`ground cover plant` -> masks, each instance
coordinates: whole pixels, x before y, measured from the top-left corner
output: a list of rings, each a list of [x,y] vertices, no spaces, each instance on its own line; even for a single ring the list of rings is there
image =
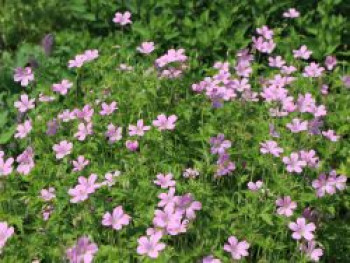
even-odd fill
[[[267,24],[261,24],[244,37],[243,46],[228,50],[222,59],[219,51],[214,61],[197,55],[205,54],[204,45],[199,52],[183,48],[180,42],[173,46],[144,37],[138,41],[132,38],[137,20],[129,10],[122,10],[107,18],[116,30],[105,38],[92,39],[87,46],[90,34],[58,35],[57,46],[53,51],[52,36],[48,35],[43,41],[44,53],[37,49],[38,68],[34,63],[16,65],[11,78],[19,93],[10,101],[17,118],[8,143],[0,153],[1,199],[0,204],[0,237],[2,262],[234,262],[239,260],[249,262],[346,262],[350,252],[349,197],[346,185],[350,168],[349,77],[347,61],[332,54],[342,43],[315,50],[296,33],[298,21],[305,15],[291,6],[280,13],[279,17],[287,26],[274,28]],[[65,47],[75,42],[74,53]]]

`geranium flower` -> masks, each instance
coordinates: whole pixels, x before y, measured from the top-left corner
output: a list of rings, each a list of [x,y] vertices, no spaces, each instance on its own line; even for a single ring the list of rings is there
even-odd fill
[[[13,166],[14,158],[3,159],[5,158],[2,155],[0,158],[0,177],[2,176],[6,176],[12,173],[13,169],[12,164]]]
[[[300,249],[301,251],[305,253],[308,258],[312,261],[317,262],[319,261],[323,254],[323,250],[321,248],[317,248],[316,246],[316,242],[312,240],[312,241],[307,242],[307,244],[301,244]]]
[[[322,131],[322,135],[328,139],[333,142],[335,142],[339,140],[340,136],[336,135],[335,131],[333,130],[328,130],[326,131]]]
[[[150,257],[151,258],[157,258],[159,254],[160,251],[164,250],[165,246],[165,244],[159,242],[162,237],[162,233],[161,235],[160,231],[149,237],[145,236],[139,237],[138,242],[137,253],[141,255],[146,255]]]
[[[307,46],[306,45],[302,45],[298,50],[293,50],[294,58],[301,58],[306,60],[309,59],[312,53],[312,51],[308,50]]]
[[[32,124],[31,120],[27,120],[23,123],[18,125],[16,129],[17,129],[17,131],[14,136],[16,138],[22,139],[28,136],[32,129]]]
[[[1,221],[0,224],[0,252],[5,245],[7,241],[14,233],[14,228],[9,226],[7,222]]]
[[[157,174],[157,180],[154,180],[154,183],[164,189],[165,188],[174,187],[176,183],[174,179],[173,181],[173,175],[170,173],[166,174]]]
[[[49,189],[43,189],[40,191],[41,197],[44,201],[49,201],[55,198],[56,197],[55,192],[55,188],[51,187],[47,188]]]
[[[263,185],[263,182],[259,180],[255,182],[249,182],[247,185],[249,190],[255,192],[259,190]]]
[[[300,173],[302,172],[302,168],[306,166],[307,164],[305,161],[300,159],[300,157],[298,153],[291,153],[290,157],[283,157],[283,161],[287,166],[286,168],[288,172],[293,172]]]
[[[68,260],[69,258],[70,263],[92,263],[93,261],[94,256],[98,251],[98,246],[87,237],[82,236],[84,237],[79,238],[76,244],[72,247],[68,249],[67,249],[66,253]]]
[[[74,172],[82,171],[90,162],[89,160],[86,160],[84,156],[80,155],[81,156],[78,156],[77,160],[73,160],[72,162],[74,167],[73,169],[73,173]]]
[[[293,201],[292,201],[290,196],[286,196],[276,200],[276,205],[278,206],[277,213],[280,215],[284,215],[287,217],[288,217],[292,216],[294,211],[297,207],[297,203]]]
[[[27,67],[23,68],[19,67],[15,69],[14,80],[16,82],[20,82],[22,87],[27,87],[30,82],[34,81],[34,75],[32,71],[31,67]]]
[[[228,239],[228,244],[227,242],[224,246],[224,250],[227,252],[231,253],[232,258],[235,260],[240,260],[240,259],[249,255],[248,250],[250,246],[250,244],[246,241],[244,240],[239,242],[237,238],[234,236],[230,236]]]
[[[314,237],[314,236],[313,232],[316,228],[314,223],[308,223],[307,225],[305,218],[297,218],[296,222],[293,222],[289,223],[289,228],[293,231],[292,238],[296,240],[300,240],[300,239],[304,238],[308,241],[312,240]]]
[[[288,18],[292,18],[290,19],[296,18],[300,16],[300,12],[298,11],[294,8],[291,8],[289,9],[285,12],[283,13],[283,17]]]
[[[153,125],[158,128],[159,131],[166,130],[171,130],[175,129],[175,123],[177,120],[177,116],[175,115],[170,115],[168,118],[165,114],[161,114],[159,115],[158,115],[156,120],[153,121]]]
[[[118,110],[117,102],[114,101],[112,102],[108,105],[107,103],[103,102],[101,106],[102,108],[101,112],[100,110],[100,115],[104,116],[105,115],[111,115],[117,108]]]
[[[153,52],[155,48],[154,46],[154,42],[144,42],[138,47],[137,48],[137,49],[140,53],[145,54],[149,54]]]
[[[35,103],[34,105],[35,99],[29,99],[28,95],[27,94],[23,94],[20,96],[20,100],[15,102],[14,105],[20,112],[24,113],[31,109],[35,108]]]
[[[270,153],[271,154],[275,156],[275,157],[279,157],[282,152],[283,154],[283,148],[279,147],[278,146],[277,142],[276,142],[272,140],[269,140],[259,144],[261,145],[260,151],[261,153],[266,154]]]
[[[55,144],[53,147],[53,151],[54,150],[56,154],[56,158],[58,159],[62,159],[63,158],[67,155],[71,153],[73,146],[73,144],[65,140],[63,142],[62,140],[59,144]]]
[[[124,26],[128,24],[132,24],[131,17],[131,13],[129,11],[125,11],[127,12],[121,13],[119,12],[115,13],[115,17],[113,18],[113,22],[122,26]]]
[[[115,208],[114,209],[112,213],[112,214],[108,212],[104,214],[102,222],[102,225],[106,226],[110,226],[114,229],[117,230],[121,230],[124,225],[128,225],[131,218],[130,216],[124,213],[122,206],[119,206]]]
[[[136,140],[127,140],[125,144],[127,149],[131,151],[136,151],[138,149],[139,145],[138,141]]]
[[[61,83],[54,84],[52,85],[52,89],[53,91],[58,93],[62,95],[66,95],[68,91],[73,85],[73,83],[72,83],[68,80],[65,79],[61,81]]]
[[[287,124],[286,127],[293,133],[298,133],[302,131],[307,131],[308,129],[308,121],[302,121],[299,119],[296,118],[292,120],[292,122]]]
[[[84,123],[80,123],[78,126],[78,132],[74,134],[74,138],[75,137],[80,141],[84,141],[88,135],[92,135],[93,134],[92,123],[90,122],[86,124]]]
[[[109,124],[106,131],[105,136],[108,138],[109,142],[109,143],[113,143],[122,139],[122,128],[120,127],[114,126],[113,124]]]

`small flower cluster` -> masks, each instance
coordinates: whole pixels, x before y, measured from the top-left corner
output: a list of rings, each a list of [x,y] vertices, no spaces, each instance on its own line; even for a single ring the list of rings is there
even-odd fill
[[[87,237],[83,236],[84,237],[79,238],[74,246],[66,250],[66,255],[70,263],[81,263],[81,262],[85,263],[89,263],[93,262],[93,259],[95,255],[98,251],[98,246]]]
[[[320,174],[318,178],[312,181],[312,187],[316,190],[316,194],[318,197],[322,197],[326,195],[326,194],[331,195],[335,194],[337,190],[341,191],[345,190],[346,186],[347,177],[345,175],[341,175],[337,176],[336,170],[332,170],[329,174],[328,178],[325,173]]]
[[[155,64],[156,68],[160,71],[160,77],[165,78],[177,78],[181,76],[183,72],[183,70],[187,68],[186,64],[185,64],[188,58],[185,54],[185,50],[183,49],[179,49],[177,50],[173,49],[169,49],[166,54],[165,54],[161,56],[155,60]]]
[[[78,68],[82,67],[85,63],[92,61],[98,58],[99,55],[98,50],[94,49],[95,50],[86,50],[84,53],[76,55],[74,59],[68,61],[68,68]]]

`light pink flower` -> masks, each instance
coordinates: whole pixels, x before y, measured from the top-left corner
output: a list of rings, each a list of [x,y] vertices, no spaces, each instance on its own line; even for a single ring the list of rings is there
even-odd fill
[[[98,246],[94,243],[87,237],[82,236],[84,237],[79,238],[76,244],[72,247],[66,250],[66,255],[70,263],[92,263],[93,261],[94,256],[98,251]]]
[[[55,100],[55,97],[51,96],[48,96],[42,93],[39,94],[39,99],[37,99],[41,102],[51,102]]]
[[[117,230],[121,230],[123,226],[124,225],[128,225],[131,218],[130,216],[124,213],[122,206],[119,206],[115,208],[114,209],[112,213],[112,214],[108,212],[104,214],[102,222],[102,225],[106,226],[110,226],[114,229]]]
[[[209,256],[204,257],[202,261],[202,263],[221,263],[221,260],[216,258],[215,259],[213,255],[209,255]]]
[[[286,166],[287,171],[291,173],[293,172],[300,173],[302,172],[302,168],[306,166],[308,164],[303,160],[301,160],[299,154],[297,153],[291,153],[290,157],[283,157],[283,163],[285,163],[287,167]]]
[[[81,176],[78,179],[79,185],[80,185],[84,186],[88,194],[90,194],[94,193],[96,189],[97,189],[102,185],[96,182],[98,176],[95,174],[91,174],[88,178]]]
[[[149,54],[153,52],[155,48],[154,46],[154,42],[144,42],[138,47],[137,48],[137,49],[140,53],[145,54]]]
[[[127,149],[131,151],[136,151],[138,149],[139,145],[138,141],[136,140],[127,140],[125,144]]]
[[[297,218],[296,222],[293,222],[289,223],[289,228],[293,231],[292,238],[296,240],[300,240],[300,239],[304,238],[308,241],[312,240],[314,237],[314,236],[313,232],[316,228],[314,223],[311,223],[307,224],[305,218],[300,217],[302,218]]]
[[[322,74],[325,69],[322,67],[320,67],[318,63],[312,62],[304,68],[304,71],[303,76],[305,77],[309,77],[314,78],[322,76]]]
[[[160,200],[158,204],[159,207],[174,207],[177,202],[178,204],[179,198],[179,197],[175,195],[175,189],[174,187],[170,187],[168,193],[160,193],[158,196],[158,197]]]
[[[270,57],[268,58],[269,62],[269,66],[272,67],[278,68],[282,68],[286,63],[282,58],[281,56],[277,56],[275,57]]]
[[[333,69],[336,65],[337,64],[337,60],[335,56],[327,56],[325,61],[325,65],[328,71],[329,70],[333,70]]]
[[[237,238],[234,236],[230,236],[228,239],[228,244],[227,242],[224,246],[224,250],[227,252],[231,253],[232,258],[235,260],[240,260],[240,259],[249,255],[248,250],[250,246],[250,244],[246,241],[241,241],[239,242]]]
[[[23,68],[19,67],[15,69],[14,80],[16,82],[20,82],[22,87],[27,87],[30,82],[34,81],[34,75],[31,68],[29,67],[27,67]]]
[[[29,99],[28,95],[27,94],[23,94],[20,96],[20,100],[15,102],[14,105],[20,112],[24,113],[31,109],[35,108],[35,103],[34,105],[35,99]]]
[[[130,24],[132,23],[131,18],[131,13],[129,11],[125,11],[127,12],[121,13],[119,12],[115,13],[115,17],[113,18],[113,22],[122,26],[124,26],[128,24]]]
[[[288,217],[292,216],[294,211],[297,207],[297,203],[293,201],[292,201],[290,196],[286,196],[276,200],[276,204],[279,208],[277,209],[277,213],[280,215],[284,215],[287,217]]]
[[[289,9],[285,12],[283,13],[283,17],[288,18],[296,18],[300,16],[299,10],[298,12],[295,8],[291,8]]]
[[[143,119],[139,119],[141,120],[138,120],[136,125],[129,125],[129,135],[132,136],[144,136],[145,132],[145,131],[149,131],[152,128],[149,126],[144,126],[144,124]]]
[[[92,117],[94,113],[94,109],[89,105],[85,105],[82,110],[76,109],[74,111],[76,117],[81,120],[85,120],[86,122],[90,122]]]
[[[4,247],[7,241],[14,233],[14,228],[9,226],[7,222],[1,221],[0,224],[0,251]]]
[[[51,187],[47,188],[49,189],[42,189],[40,193],[41,194],[41,198],[45,201],[49,201],[55,198],[56,197],[55,192],[55,188]]]
[[[255,192],[259,190],[263,185],[263,182],[259,180],[255,182],[248,182],[248,184],[247,185],[249,190]]]
[[[56,154],[56,158],[58,159],[62,159],[63,158],[67,155],[71,153],[73,146],[73,144],[65,140],[63,142],[62,140],[59,144],[55,144],[53,147],[53,151],[54,150]]]
[[[87,187],[83,185],[79,184],[75,186],[75,187],[68,190],[68,194],[72,197],[71,198],[70,202],[73,203],[78,203],[87,200],[89,196],[89,193]]]
[[[298,50],[293,50],[294,58],[301,58],[306,60],[309,59],[312,53],[312,51],[308,50],[306,45],[302,45]]]
[[[318,197],[323,197],[326,193],[330,195],[331,195],[335,194],[336,190],[335,183],[335,178],[333,177],[329,177],[327,178],[326,174],[322,173],[323,174],[320,174],[318,178],[312,181],[312,187],[317,191],[316,193]]]
[[[188,168],[184,171],[183,176],[185,178],[191,178],[193,179],[199,176],[199,171],[196,169]]]
[[[158,128],[159,131],[166,130],[171,130],[175,129],[175,122],[177,121],[177,117],[176,115],[172,115],[168,117],[164,114],[161,114],[157,116],[157,120],[155,120],[153,121],[153,125]]]
[[[87,62],[92,61],[98,58],[99,57],[99,53],[97,49],[92,49],[94,50],[86,50],[83,54],[85,57],[85,59]]]
[[[309,167],[314,168],[318,166],[319,159],[316,155],[316,152],[314,150],[306,151],[303,150],[299,152],[300,156],[300,159],[304,160],[307,164]]]
[[[78,126],[78,132],[74,134],[74,138],[75,137],[80,141],[84,141],[88,135],[92,135],[93,134],[92,123],[90,122],[86,124],[84,123],[80,123]]]
[[[75,114],[75,111],[71,111],[67,109],[65,110],[59,114],[58,115],[58,119],[62,120],[64,122],[68,122],[75,119],[76,118]]]
[[[292,120],[292,122],[287,124],[286,127],[293,133],[298,133],[302,131],[307,131],[308,129],[308,121],[303,121],[299,119],[296,118]]]
[[[271,30],[265,25],[260,28],[257,28],[256,31],[259,35],[263,36],[264,38],[268,40],[272,39],[274,32],[273,34],[273,30]]]
[[[31,147],[27,147],[21,154],[17,156],[16,161],[17,162],[18,162],[17,172],[24,175],[28,175],[35,165],[34,160],[34,153],[32,148]]]
[[[62,95],[66,95],[68,91],[73,85],[74,84],[69,81],[65,79],[61,81],[61,83],[54,84],[52,85],[52,89],[53,91],[58,93]]]
[[[113,143],[122,139],[122,128],[120,127],[114,126],[113,124],[109,124],[106,131],[105,136],[108,138],[109,142],[109,143]]]
[[[16,138],[22,139],[26,137],[30,133],[32,129],[32,125],[31,120],[26,120],[24,123],[20,124],[19,123],[16,129],[18,130],[14,136]]]
[[[12,164],[13,166],[14,158],[3,159],[5,158],[2,155],[0,158],[0,177],[2,176],[6,176],[12,173],[13,169]]]
[[[322,135],[328,139],[333,142],[335,142],[339,140],[340,136],[336,135],[335,131],[333,130],[328,130],[326,131],[322,131]]]
[[[202,204],[198,201],[194,200],[192,194],[188,193],[181,196],[179,196],[177,200],[175,209],[185,216],[186,218],[190,220],[195,219],[196,215],[196,211],[198,211],[202,209]]]
[[[120,175],[120,171],[116,171],[112,173],[110,172],[106,173],[105,176],[105,181],[101,184],[105,185],[112,186],[115,184],[115,178],[119,177]]]
[[[279,157],[282,152],[283,154],[283,148],[279,147],[277,143],[278,142],[276,142],[272,140],[269,140],[259,144],[261,145],[260,152],[264,154],[268,154],[269,153],[275,156],[275,157]]]
[[[308,242],[306,243],[308,244],[301,244],[300,249],[300,250],[306,254],[306,255],[311,261],[318,262],[320,258],[323,254],[323,250],[321,248],[317,248],[316,246],[316,242],[313,240]]]
[[[74,59],[68,61],[68,68],[79,68],[83,66],[83,65],[86,61],[86,56],[83,54],[79,54],[77,55],[76,55]]]
[[[165,246],[165,244],[159,242],[162,237],[162,233],[161,235],[160,231],[149,237],[145,236],[139,237],[138,242],[137,253],[141,255],[146,255],[150,257],[151,258],[157,258],[159,254],[160,251],[164,250]]]
[[[117,108],[118,110],[117,102],[113,101],[114,102],[110,102],[112,103],[108,105],[107,103],[103,102],[101,106],[102,108],[101,112],[100,110],[100,115],[104,116],[105,115],[111,115]]]
[[[157,174],[157,180],[154,180],[154,183],[164,189],[171,187],[174,187],[176,183],[174,179],[173,181],[173,175],[170,173],[166,174]]]
[[[74,167],[73,169],[73,173],[74,172],[82,171],[90,162],[89,160],[85,159],[85,157],[81,155],[79,156],[78,156],[77,160],[73,160],[72,162]]]

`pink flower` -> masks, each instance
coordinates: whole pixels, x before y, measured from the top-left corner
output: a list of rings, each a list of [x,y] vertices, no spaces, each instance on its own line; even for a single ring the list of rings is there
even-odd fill
[[[82,171],[85,167],[86,166],[90,163],[88,159],[87,161],[84,156],[80,155],[81,156],[78,156],[77,160],[73,160],[72,162],[74,167],[73,169],[73,173],[74,172]]]
[[[309,59],[312,53],[312,51],[308,50],[306,45],[302,45],[298,50],[293,50],[294,58],[301,58],[306,60]]]
[[[284,162],[287,166],[287,171],[292,173],[293,172],[300,173],[302,172],[302,168],[306,166],[307,164],[305,161],[301,160],[299,154],[297,153],[291,153],[290,157],[283,157],[283,164]]]
[[[320,258],[323,254],[323,250],[320,248],[316,248],[316,242],[312,240],[308,242],[306,243],[308,244],[303,244],[300,246],[300,250],[306,254],[306,255],[311,261],[318,262]]]
[[[138,239],[138,242],[137,253],[141,255],[146,255],[150,257],[151,258],[157,258],[159,254],[160,251],[164,250],[165,246],[165,244],[163,243],[159,243],[160,238],[161,240],[162,234],[158,232],[149,237],[143,236]]]
[[[227,149],[229,149],[231,146],[231,141],[227,140],[225,140],[225,138],[224,134],[219,134],[215,137],[211,137],[210,139],[211,151],[212,154],[216,154],[221,155],[225,153]]]
[[[337,60],[335,56],[327,56],[325,61],[325,65],[328,71],[329,70],[333,70],[333,69],[336,65],[337,64]]]
[[[88,135],[92,135],[93,134],[92,123],[90,122],[86,124],[84,123],[80,123],[78,126],[78,132],[74,134],[74,138],[75,137],[80,141],[84,141]]]
[[[193,179],[199,176],[199,171],[195,169],[189,168],[188,168],[184,171],[183,176],[185,178],[191,178]]]
[[[45,206],[42,212],[42,216],[44,221],[50,220],[49,219],[50,217],[53,212],[54,211],[53,206],[49,205],[47,206]]]
[[[68,63],[68,68],[79,68],[83,66],[83,65],[86,61],[86,56],[83,54],[78,54],[78,56],[77,54],[73,60],[69,60]]]
[[[230,236],[228,239],[228,244],[227,242],[224,246],[224,250],[227,252],[231,253],[232,258],[236,260],[240,260],[240,259],[249,255],[248,250],[250,246],[250,245],[246,240],[239,242],[235,236]]]
[[[174,130],[175,128],[175,122],[177,121],[177,117],[176,115],[172,115],[168,117],[164,114],[161,114],[157,116],[157,120],[155,120],[153,121],[153,125],[158,128],[159,131],[166,130]]]
[[[262,37],[257,37],[259,38],[253,37],[252,39],[254,46],[255,49],[262,53],[266,53],[268,54],[272,53],[276,46],[276,44],[272,39],[268,40],[266,40]]]
[[[119,177],[120,175],[120,171],[116,171],[113,173],[110,172],[105,174],[105,181],[101,184],[104,185],[113,186],[115,183],[115,178]]]
[[[107,103],[103,102],[101,106],[102,108],[101,112],[100,110],[100,115],[104,116],[105,115],[111,115],[117,108],[118,110],[117,102],[113,101],[109,106]]]
[[[314,78],[322,76],[322,72],[325,70],[322,66],[321,68],[318,63],[312,62],[307,66],[305,67],[303,75],[305,77],[312,77]]]
[[[113,22],[122,26],[124,26],[128,24],[131,24],[132,22],[130,18],[131,18],[131,13],[129,11],[125,11],[127,12],[121,13],[119,12],[115,13],[115,17],[113,18]]]
[[[166,229],[171,235],[174,227],[179,227],[177,226],[182,224],[181,223],[182,216],[181,212],[174,210],[174,207],[170,206],[166,206],[164,210],[157,210],[155,211],[155,215],[153,221],[154,226],[157,228],[161,228]],[[173,235],[177,235],[174,232]]]
[[[109,141],[109,143],[113,143],[122,139],[122,129],[121,127],[117,127],[112,124],[109,124],[107,128],[107,132],[105,134]]]
[[[127,149],[131,151],[136,151],[138,149],[139,145],[138,141],[134,140],[135,141],[131,140],[127,140],[125,144]]]
[[[89,193],[87,187],[83,185],[79,184],[75,186],[75,187],[68,190],[68,194],[72,197],[71,198],[70,202],[73,203],[78,203],[87,200],[89,196]]]
[[[144,126],[144,123],[142,119],[140,119],[139,121],[138,119],[136,126],[134,125],[129,125],[129,135],[132,136],[144,136],[145,132],[145,131],[149,131],[152,128],[149,126]]]
[[[195,219],[196,215],[196,211],[198,211],[202,209],[202,205],[199,201],[195,201],[192,195],[193,194],[188,193],[178,197],[176,205],[176,210],[182,213],[186,218],[190,220]]]
[[[342,76],[341,81],[342,79],[343,84],[346,88],[350,88],[350,75],[346,75]]]
[[[16,82],[20,82],[22,87],[27,87],[30,82],[34,81],[34,75],[31,68],[29,67],[25,67],[24,69],[20,67],[19,67],[15,69],[14,80]]]
[[[62,140],[59,144],[55,144],[53,147],[54,152],[55,150],[56,155],[56,159],[61,159],[65,157],[66,155],[70,154],[73,147],[73,144],[65,140],[63,142]]]
[[[7,222],[1,221],[0,224],[0,251],[4,247],[7,241],[14,233],[14,228],[8,226]]]
[[[145,54],[149,54],[153,52],[155,48],[154,46],[154,42],[144,42],[138,47],[137,48],[137,49],[140,53]]]
[[[94,256],[98,251],[98,247],[95,243],[91,242],[89,238],[87,237],[81,237],[74,246],[68,249],[67,249],[66,253],[67,257],[68,258],[70,263],[92,263],[93,261]]]
[[[123,226],[124,225],[128,225],[131,218],[130,216],[124,213],[122,206],[119,206],[115,208],[114,209],[112,213],[112,214],[108,212],[104,214],[102,222],[102,225],[106,226],[110,226],[114,229],[117,230],[121,230]]]
[[[24,175],[28,175],[35,165],[34,160],[34,153],[32,148],[31,147],[27,147],[19,156],[17,156],[16,160],[18,163],[17,172]]]
[[[274,57],[270,57],[268,58],[269,62],[269,66],[271,67],[282,68],[286,63],[282,58],[281,56],[278,56]]]
[[[158,196],[158,197],[160,200],[158,204],[158,207],[174,207],[177,202],[179,197],[175,195],[175,189],[174,187],[170,187],[168,191],[168,193],[160,193]]]
[[[270,153],[271,154],[275,156],[275,157],[279,157],[282,152],[283,154],[283,148],[278,147],[278,143],[272,140],[269,140],[259,144],[261,145],[260,151],[261,153],[266,154]]]
[[[288,75],[292,74],[293,73],[297,70],[297,68],[293,66],[282,66],[281,71],[281,73]]]
[[[12,165],[14,161],[14,158],[9,158],[5,160],[3,156],[0,156],[0,177],[2,176],[6,176],[12,173],[13,169]]]
[[[85,187],[88,194],[90,194],[94,193],[96,189],[98,189],[101,185],[97,183],[96,184],[97,176],[96,174],[92,174],[87,178],[80,176],[78,179],[79,185],[81,185]]]
[[[290,196],[285,196],[285,197],[277,199],[276,201],[276,205],[280,208],[277,209],[277,213],[280,215],[284,215],[287,217],[288,217],[292,216],[294,211],[297,207],[297,203],[293,201],[292,201]]]
[[[215,256],[210,255],[205,257],[204,257],[202,261],[202,263],[221,263],[221,260],[216,258],[213,257]]]
[[[27,94],[23,94],[20,96],[20,100],[15,102],[14,105],[20,112],[24,113],[31,109],[35,108],[34,101],[35,103],[35,99],[29,99],[28,95]]]
[[[266,40],[268,40],[272,39],[273,35],[274,34],[272,30],[271,30],[265,25],[260,28],[257,28],[256,31],[259,35],[263,36]]]
[[[254,183],[255,182],[249,182],[247,185],[249,190],[254,192],[259,190],[263,185],[263,182],[259,180]]]
[[[336,189],[341,191],[346,189],[346,187],[347,177],[344,175],[339,175],[338,178],[335,170],[334,170],[330,172],[329,177],[329,181],[333,183],[336,188]]]
[[[299,152],[300,156],[300,159],[305,161],[309,167],[314,168],[318,166],[319,159],[316,155],[316,152],[314,150],[306,151],[303,150]]]
[[[31,132],[32,128],[31,120],[27,120],[22,124],[18,124],[17,129],[17,133],[13,136],[16,138],[18,138],[22,139],[26,137]]]
[[[55,188],[51,187],[47,188],[49,189],[42,189],[40,193],[41,193],[41,198],[45,201],[49,201],[55,198],[56,197],[55,192]]]
[[[83,54],[85,57],[85,59],[87,62],[92,61],[98,58],[99,57],[99,53],[97,49],[92,49],[94,50],[86,50]]]
[[[302,121],[299,119],[296,118],[292,120],[292,122],[287,124],[286,127],[293,133],[298,133],[302,131],[307,131],[308,129],[308,121]]]
[[[58,119],[62,120],[64,122],[68,122],[75,119],[76,118],[75,113],[75,111],[72,111],[72,112],[67,109],[62,112],[63,113],[58,114]]]
[[[76,117],[81,120],[85,120],[86,122],[90,122],[94,112],[94,109],[89,105],[85,105],[82,110],[76,109],[74,111]]]
[[[314,237],[313,231],[316,229],[315,224],[313,223],[306,224],[306,222],[305,218],[300,217],[302,218],[297,218],[296,222],[293,222],[289,223],[289,227],[293,232],[292,236],[294,240],[299,240],[303,238],[304,238],[308,241],[312,240]]]
[[[283,17],[288,18],[296,18],[300,16],[300,14],[295,8],[291,8],[289,9],[285,12],[283,13]]]
[[[323,197],[326,193],[330,195],[332,195],[336,192],[335,183],[335,179],[336,178],[332,177],[327,178],[326,174],[322,173],[323,174],[320,174],[318,178],[312,181],[312,187],[318,191],[316,193],[318,197]]]
[[[51,102],[55,100],[55,97],[51,96],[48,96],[42,93],[40,93],[39,96],[39,101],[42,102]]]
[[[53,91],[58,93],[62,95],[66,95],[68,91],[73,85],[74,84],[69,81],[65,79],[60,82],[62,83],[54,84],[52,85],[52,89]]]
[[[166,174],[157,174],[157,180],[154,181],[155,184],[160,186],[160,187],[164,189],[165,188],[174,187],[176,183],[173,179],[173,175],[170,173]]]
[[[340,136],[336,135],[335,131],[333,130],[329,130],[327,131],[322,131],[322,135],[328,139],[333,142],[335,142],[339,140]]]

